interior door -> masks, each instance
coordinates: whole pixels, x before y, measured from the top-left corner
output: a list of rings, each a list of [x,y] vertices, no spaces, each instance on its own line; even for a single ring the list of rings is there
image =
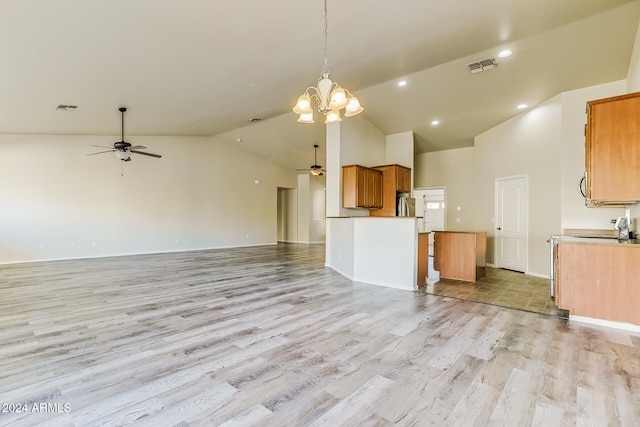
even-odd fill
[[[515,177],[497,178],[496,183],[495,243],[495,264],[497,268],[504,268],[525,273],[527,265],[527,227],[528,195],[527,190],[528,176],[516,176]]]

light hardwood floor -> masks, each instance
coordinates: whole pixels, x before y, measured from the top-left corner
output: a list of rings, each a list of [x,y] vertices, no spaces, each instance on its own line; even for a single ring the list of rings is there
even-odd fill
[[[185,426],[393,425],[408,426],[637,426],[640,422],[640,335],[577,324],[561,318],[418,292],[410,292],[352,282],[323,266],[324,246],[281,244],[272,246],[0,266],[0,405],[0,425],[94,426],[98,425]]]

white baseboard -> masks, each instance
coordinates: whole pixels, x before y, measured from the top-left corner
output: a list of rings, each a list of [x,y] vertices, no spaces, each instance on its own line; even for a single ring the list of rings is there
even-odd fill
[[[628,323],[615,322],[611,321],[580,316],[570,315],[569,320],[581,323],[612,328],[622,330],[640,333],[640,325],[636,325]]]

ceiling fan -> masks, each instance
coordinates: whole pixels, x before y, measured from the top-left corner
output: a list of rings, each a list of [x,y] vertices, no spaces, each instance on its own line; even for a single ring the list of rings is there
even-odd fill
[[[119,160],[124,161],[131,161],[130,153],[133,153],[157,158],[161,158],[162,156],[157,154],[140,151],[142,149],[146,149],[146,146],[136,145],[132,145],[124,140],[124,114],[127,110],[124,106],[118,109],[121,113],[122,119],[121,118],[122,126],[122,140],[114,143],[113,148],[96,145],[90,145],[94,147],[105,148],[109,150],[87,154],[88,156],[110,152],[114,153]]]
[[[318,144],[314,144],[314,164],[308,169],[298,169],[298,171],[306,171],[308,170],[312,175],[317,176],[323,176],[326,171],[323,166],[318,165],[317,162],[317,148],[319,148]]]

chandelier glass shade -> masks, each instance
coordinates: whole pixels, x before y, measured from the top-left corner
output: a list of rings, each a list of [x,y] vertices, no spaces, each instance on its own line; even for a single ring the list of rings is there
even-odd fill
[[[325,116],[325,123],[334,123],[342,121],[341,112],[344,108],[344,117],[350,117],[361,113],[364,109],[360,104],[357,98],[348,91],[331,80],[327,65],[327,0],[324,0],[324,65],[316,87],[310,87],[301,95],[300,95],[296,104],[293,108],[293,112],[299,115],[298,122],[305,123],[314,123],[312,100],[314,100],[318,111]]]

